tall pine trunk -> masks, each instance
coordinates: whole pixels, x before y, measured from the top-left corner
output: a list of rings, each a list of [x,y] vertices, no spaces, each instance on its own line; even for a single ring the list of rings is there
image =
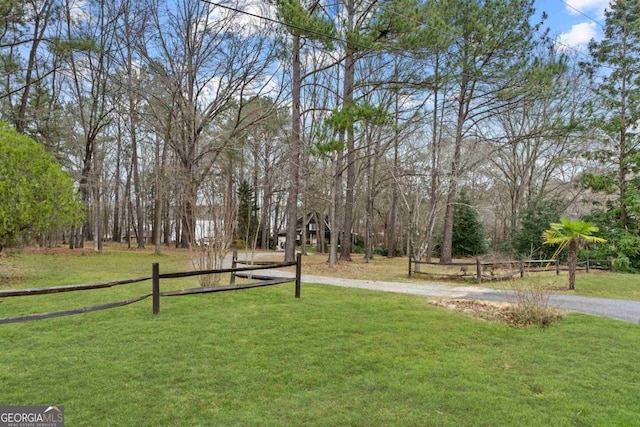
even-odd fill
[[[286,216],[287,220],[286,227],[286,237],[284,262],[291,262],[295,261],[296,229],[298,212],[297,208],[299,187],[299,172],[301,152],[300,119],[301,68],[300,59],[300,36],[296,34],[293,35],[292,76],[292,127],[290,139],[289,154],[289,190],[287,199]]]

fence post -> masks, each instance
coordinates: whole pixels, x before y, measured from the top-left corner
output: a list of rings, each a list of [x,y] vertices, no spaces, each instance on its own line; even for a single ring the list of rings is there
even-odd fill
[[[295,298],[300,298],[301,278],[301,267],[302,255],[300,252],[298,255],[297,253],[296,264],[296,270],[295,291]]]
[[[560,273],[559,259],[557,258],[555,259],[556,275],[559,275]]]
[[[152,263],[152,306],[153,314],[156,315],[159,313],[160,305],[159,279],[159,263]]]
[[[408,276],[409,278],[412,277],[412,258],[410,254],[408,257],[409,263],[408,272]]]
[[[609,256],[608,258],[609,266],[610,271],[614,271],[614,268],[613,257]]]
[[[587,256],[586,260],[585,269],[586,273],[589,273],[590,271],[590,266],[589,257]]]
[[[232,261],[231,268],[234,269],[236,268],[237,264],[237,254],[238,256],[237,250],[234,250],[232,256]],[[235,285],[235,279],[236,277],[234,272],[231,272],[230,281],[230,285]]]
[[[520,263],[520,277],[523,278],[524,276],[524,261],[521,260]]]
[[[481,262],[479,258],[476,258],[476,265],[477,279],[477,283],[481,284],[482,279],[481,266]]]

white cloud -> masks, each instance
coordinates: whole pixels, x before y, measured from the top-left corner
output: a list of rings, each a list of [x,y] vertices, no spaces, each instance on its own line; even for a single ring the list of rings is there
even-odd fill
[[[69,11],[71,19],[73,23],[84,22],[89,22],[91,18],[90,12],[88,11],[89,7],[86,0],[73,0],[69,2]]]
[[[589,42],[589,41],[597,36],[597,24],[594,22],[584,22],[572,26],[570,31],[559,35],[558,40],[559,49],[571,48],[580,49],[584,48]]]
[[[239,0],[228,6],[226,1],[218,5],[217,4],[205,3],[207,7],[206,11],[202,13],[196,27],[198,31],[206,31],[216,35],[219,31],[228,30],[234,33],[244,36],[253,36],[265,31],[269,23],[267,19],[275,19],[276,10],[274,6],[267,3],[262,0]],[[261,16],[267,18],[262,20]]]
[[[268,19],[276,19],[276,11],[275,6],[267,2],[260,0],[241,0],[236,2],[234,7],[240,11],[238,13],[228,9],[223,12],[224,17],[233,19],[234,30],[248,36],[258,33],[266,28],[269,24]],[[267,19],[262,19],[262,17]]]
[[[566,0],[566,7],[567,11],[573,15],[580,15],[581,13],[588,14],[593,14],[592,18],[597,19],[601,19],[604,15],[604,9],[609,7],[609,0]]]

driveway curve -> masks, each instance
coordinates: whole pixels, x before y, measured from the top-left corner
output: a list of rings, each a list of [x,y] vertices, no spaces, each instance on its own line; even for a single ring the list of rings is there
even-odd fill
[[[458,287],[440,283],[408,283],[349,279],[302,274],[302,282],[345,287],[358,288],[381,291],[433,297],[510,302],[514,301],[513,291],[506,291],[472,286]],[[575,295],[551,294],[549,301],[551,305],[560,309],[615,319],[637,324],[640,323],[640,301],[635,301],[588,297]],[[268,273],[280,277],[294,277],[291,273],[274,270]]]

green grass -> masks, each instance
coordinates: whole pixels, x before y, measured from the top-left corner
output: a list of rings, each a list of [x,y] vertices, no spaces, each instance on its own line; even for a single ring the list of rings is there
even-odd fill
[[[586,273],[582,271],[576,274],[576,289],[572,291],[568,289],[568,279],[567,272],[561,272],[559,276],[554,272],[538,272],[526,273],[523,279],[517,276],[510,280],[496,281],[483,281],[480,285],[475,281],[464,282],[464,286],[478,286],[503,290],[509,290],[514,288],[537,287],[544,287],[553,293],[572,295],[640,301],[640,277],[634,274],[597,271]],[[453,286],[461,283],[449,282]]]
[[[583,271],[578,272],[576,276],[576,291],[568,291],[568,273],[565,271],[556,276],[555,272],[527,274],[524,279],[517,279],[524,284],[532,284],[549,285],[554,287],[554,292],[594,297],[624,299],[640,301],[640,277],[636,274],[604,272],[602,271],[593,270],[588,274]],[[558,288],[567,288],[566,291],[558,291]]]
[[[152,251],[120,250],[116,247],[99,254],[89,250],[83,251],[77,250],[72,253],[20,253],[0,258],[0,286],[5,288],[14,286],[25,287],[53,286],[82,283],[99,280],[111,280],[151,275],[151,265],[156,262],[160,263],[161,269],[174,271],[172,269],[186,270],[190,269],[191,265],[186,251],[170,251],[157,257]],[[7,272],[11,272],[14,280],[10,278]]]
[[[636,325],[573,313],[551,329],[517,329],[464,316],[428,304],[423,298],[362,290],[304,284],[300,301],[293,298],[292,283],[267,288],[161,299],[160,315],[153,317],[150,300],[121,308],[67,317],[17,324],[0,325],[0,402],[5,405],[64,405],[67,425],[208,426],[212,425],[265,426],[299,425],[354,426],[392,425],[407,426],[577,426],[587,425],[629,426],[640,425],[640,371],[636,367],[640,349],[640,328]],[[156,257],[145,252],[85,256],[82,262],[69,261],[83,279],[111,278],[144,275]],[[20,270],[18,286],[44,284],[54,266],[73,274],[67,255],[52,260],[43,255],[29,270]],[[118,300],[145,289],[132,286],[63,295],[87,295],[55,302],[61,304]],[[0,300],[0,317],[12,299],[10,312],[37,312],[46,298],[34,297]],[[176,271],[186,261],[183,255],[166,255],[160,261],[162,271]],[[19,270],[32,255],[22,255],[28,259],[14,259],[13,270]],[[189,287],[194,284],[176,280],[172,287]]]

